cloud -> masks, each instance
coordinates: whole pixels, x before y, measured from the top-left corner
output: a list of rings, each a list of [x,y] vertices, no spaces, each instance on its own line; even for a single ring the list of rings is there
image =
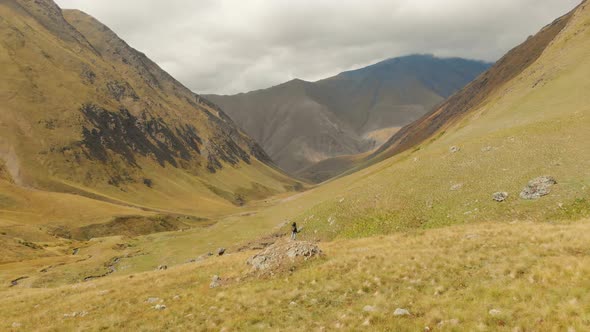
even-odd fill
[[[81,9],[107,25],[132,46],[143,52],[196,93],[236,93],[272,86],[294,78],[313,80],[329,77],[342,71],[360,67],[388,58],[415,53],[429,53],[439,56],[455,56],[494,61],[554,19],[575,7],[581,0],[368,0],[364,1],[340,0],[166,0],[56,0],[61,7]]]

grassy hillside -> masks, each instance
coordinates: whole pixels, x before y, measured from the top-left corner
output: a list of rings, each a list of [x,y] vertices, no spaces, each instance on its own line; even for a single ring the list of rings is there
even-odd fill
[[[14,158],[3,157],[0,185],[0,242],[7,257],[0,265],[0,329],[22,328],[28,330],[124,329],[243,330],[425,330],[520,330],[589,330],[587,283],[590,219],[590,105],[587,93],[590,87],[590,7],[586,1],[570,15],[555,22],[529,41],[543,46],[516,49],[503,60],[520,69],[505,76],[488,72],[498,83],[477,98],[477,103],[453,114],[437,115],[452,120],[432,129],[433,134],[401,152],[359,171],[296,194],[278,192],[270,197],[255,196],[272,192],[256,185],[247,192],[218,190],[239,177],[259,178],[259,168],[246,166],[228,167],[206,178],[202,185],[217,196],[227,196],[227,208],[204,202],[211,209],[206,220],[172,213],[184,209],[172,201],[161,209],[128,203],[115,194],[101,201],[87,197],[24,188],[16,182],[21,176]],[[262,247],[286,235],[293,220],[303,229],[298,239],[318,241],[326,256],[262,277],[252,274],[246,260]],[[557,179],[549,194],[532,201],[518,196],[531,179],[546,175]],[[70,238],[51,236],[49,225],[73,225]],[[179,168],[169,168],[154,183],[176,178],[191,179]],[[156,190],[193,190],[191,181],[170,181],[172,188],[155,186]],[[132,234],[152,227],[171,227],[165,232]],[[492,196],[495,192],[508,192],[506,202],[496,202]],[[259,198],[239,206],[239,193]],[[221,287],[208,288],[214,274],[221,276]],[[108,233],[116,216],[119,235]],[[154,196],[131,191],[147,203]],[[224,256],[209,255],[221,247],[228,249]],[[394,316],[397,308],[409,310],[408,316]],[[166,310],[155,310],[155,304],[166,304]],[[219,181],[215,188],[207,187],[212,181]],[[168,270],[156,270],[159,265],[169,266]],[[534,50],[529,59],[524,49]],[[457,110],[452,102],[446,109]]]
[[[63,11],[50,0],[36,1],[0,1],[0,65],[3,71],[0,81],[0,254],[0,280],[7,282],[25,275],[29,284],[42,285],[76,281],[108,269],[105,264],[118,255],[132,256],[138,253],[122,244],[131,237],[165,231],[199,230],[212,225],[222,216],[240,213],[240,206],[278,194],[301,190],[303,186],[276,168],[261,148],[250,138],[240,131],[221,109],[187,89],[145,56],[122,41],[114,32],[91,17],[79,11]],[[106,243],[90,238],[111,237]],[[77,248],[80,256],[71,254]]]
[[[151,213],[208,217],[225,214],[250,201],[301,188],[301,184],[291,179],[276,168],[261,148],[250,138],[238,130],[232,121],[215,105],[188,90],[144,55],[128,45],[106,26],[80,11],[62,11],[50,0],[37,1],[3,1],[0,5],[0,64],[3,69],[0,86],[0,177],[3,217],[11,223],[36,224],[46,227],[81,227],[89,223],[112,220],[118,216]],[[63,206],[63,197],[71,197],[82,206],[102,206],[104,211],[97,215],[78,216],[76,202],[72,212]],[[24,211],[45,217],[39,220],[27,217]],[[64,196],[58,193],[80,195],[99,202],[92,202],[76,196]],[[35,202],[28,205],[21,202],[29,199]],[[51,211],[64,210],[54,215]]]
[[[295,183],[268,164],[270,160],[257,144],[238,130],[220,109],[185,88],[142,54],[130,47],[110,30],[89,16],[77,11],[62,12],[51,0],[37,2],[19,1],[3,2],[0,7],[2,17],[0,59],[5,73],[0,81],[2,96],[0,159],[11,166],[13,180],[20,184],[45,190],[73,192],[111,201],[115,200],[160,209],[170,208],[196,212],[209,204],[199,204],[196,196],[220,206],[230,206],[235,202],[217,193],[247,193],[259,187],[269,192],[283,192]],[[228,177],[220,173],[227,169],[228,173],[243,168],[244,178]],[[264,195],[258,192],[253,195],[243,195],[243,201]]]
[[[410,228],[423,228],[485,220],[552,220],[583,216],[588,213],[590,190],[589,146],[590,133],[587,129],[590,119],[590,110],[586,91],[590,88],[590,64],[588,56],[590,48],[590,14],[587,5],[581,5],[562,30],[551,42],[537,60],[508,82],[497,87],[484,97],[480,105],[465,111],[465,116],[446,124],[428,139],[408,150],[373,166],[321,187],[318,191],[339,193],[332,198],[321,203],[298,217],[297,221],[307,224],[308,229],[328,237],[370,235]],[[551,175],[559,181],[550,195],[534,201],[521,200],[518,195],[528,181],[543,175]],[[506,202],[498,203],[492,200],[492,193],[506,191],[511,195]],[[459,152],[451,152],[454,146],[458,148]]]
[[[271,278],[254,278],[245,262],[255,252],[249,251],[182,265],[167,270],[107,278],[75,285],[46,289],[13,289],[4,292],[0,304],[1,328],[10,330],[13,323],[25,330],[63,331],[68,330],[155,330],[246,331],[257,330],[320,331],[325,330],[422,331],[427,327],[435,331],[495,331],[534,330],[553,331],[570,330],[583,331],[588,328],[588,278],[590,263],[588,259],[590,223],[585,221],[576,224],[554,225],[523,222],[507,223],[486,223],[355,240],[338,241],[322,244],[326,257],[298,267],[293,271]],[[222,286],[212,289],[208,288],[213,274],[222,277]],[[409,310],[410,316],[394,316],[397,308]],[[165,304],[166,310],[153,309],[156,304]]]

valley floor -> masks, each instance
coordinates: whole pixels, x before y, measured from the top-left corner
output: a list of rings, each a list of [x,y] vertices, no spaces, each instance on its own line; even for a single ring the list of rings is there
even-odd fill
[[[478,223],[427,230],[419,230],[378,237],[319,243],[326,257],[308,262],[293,271],[262,278],[252,276],[246,261],[255,251],[236,252],[195,263],[182,264],[165,270],[110,277],[53,288],[4,288],[0,294],[0,330],[66,331],[71,330],[208,330],[212,331],[259,330],[321,331],[338,329],[349,330],[417,331],[588,331],[590,323],[590,220],[569,223],[507,222]],[[208,288],[213,275],[220,275],[221,287]],[[394,310],[408,309],[410,315],[396,317]],[[157,304],[166,305],[164,310],[155,310]]]

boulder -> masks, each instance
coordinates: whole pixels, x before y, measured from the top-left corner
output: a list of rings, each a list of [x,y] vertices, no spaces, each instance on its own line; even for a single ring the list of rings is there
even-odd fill
[[[506,192],[497,192],[492,195],[493,200],[499,202],[503,202],[508,198],[509,194]]]
[[[395,316],[409,316],[410,314],[409,310],[402,308],[396,308],[393,314]]]
[[[500,310],[496,309],[492,309],[488,311],[489,315],[493,316],[497,316],[501,314],[502,312]]]
[[[211,288],[216,288],[220,286],[221,279],[218,275],[214,275],[212,278],[212,280],[209,286]]]
[[[558,183],[556,181],[552,176],[542,176],[532,180],[528,182],[527,186],[523,188],[522,192],[520,194],[520,198],[528,200],[533,200],[549,194],[552,186]]]
[[[462,189],[463,185],[462,183],[459,183],[452,185],[450,188],[451,191],[457,191],[461,189]]]

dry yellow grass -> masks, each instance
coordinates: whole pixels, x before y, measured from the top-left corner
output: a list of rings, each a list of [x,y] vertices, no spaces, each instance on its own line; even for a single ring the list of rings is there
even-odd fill
[[[262,279],[249,277],[245,261],[253,252],[237,253],[200,262],[181,265],[165,271],[148,272],[47,289],[15,288],[3,291],[0,302],[0,329],[10,330],[12,323],[20,323],[23,330],[56,331],[81,330],[206,330],[210,331],[259,330],[318,331],[341,328],[345,330],[420,331],[427,327],[439,331],[566,331],[569,327],[582,332],[590,328],[590,299],[588,275],[590,271],[590,220],[568,224],[557,224],[522,222],[502,223],[482,223],[354,240],[346,240],[320,244],[326,254],[325,258],[300,267],[293,272]],[[208,285],[214,273],[220,275],[225,282],[221,288],[210,289]],[[392,314],[397,307],[410,310],[411,316],[397,317]],[[163,311],[154,310],[154,304],[163,303],[168,307]],[[73,312],[88,312],[84,317],[66,317]],[[163,302],[147,303],[149,297],[159,297]],[[376,307],[374,312],[363,311],[367,305]],[[496,315],[489,313],[499,309]]]
[[[40,217],[75,225],[105,220],[110,216],[153,212],[68,195],[29,191],[2,181],[0,224],[15,241],[19,237],[35,238],[35,243],[24,245],[21,258],[35,258],[0,265],[0,282],[6,285],[17,277],[28,276],[15,287],[0,290],[0,331],[18,323],[25,330],[245,330],[397,330],[448,330],[553,331],[590,329],[589,284],[590,220],[576,221],[590,216],[590,112],[587,93],[590,86],[590,8],[583,7],[537,62],[486,100],[471,115],[419,147],[365,169],[297,195],[280,194],[239,208],[213,194],[206,186],[213,185],[221,191],[254,196],[284,191],[281,173],[256,166],[225,170],[198,182],[197,177],[168,168],[165,175],[148,165],[145,170],[156,179],[153,191],[142,190],[141,184],[126,186],[127,193],[108,187],[81,188],[115,201],[188,214],[202,214],[211,218],[212,227],[126,238],[117,236],[84,241],[51,238],[36,228],[47,224]],[[237,253],[235,249],[241,244],[270,233],[284,231],[290,219],[304,226],[303,239],[334,240],[320,243],[328,256],[286,274],[263,280],[247,277],[246,258],[254,252]],[[529,179],[550,174],[558,180],[550,195],[535,201],[522,201],[517,195]],[[186,261],[218,247],[229,247],[228,255],[186,265]],[[104,274],[115,258],[121,258],[112,276],[88,282],[79,282],[86,276]],[[230,281],[217,290],[207,288],[214,273]],[[160,312],[144,301],[149,297],[160,297],[168,307]],[[509,191],[509,200],[500,204],[491,199],[492,192]],[[393,310],[406,307],[412,314],[408,317],[394,317]],[[168,271],[149,272],[161,263],[170,266]],[[72,312],[87,312],[84,316],[70,317]],[[362,310],[367,305],[376,307],[372,313]],[[458,153],[448,151],[454,145],[461,147]],[[81,247],[78,255],[71,255],[71,249]],[[249,186],[255,181],[264,187]]]

